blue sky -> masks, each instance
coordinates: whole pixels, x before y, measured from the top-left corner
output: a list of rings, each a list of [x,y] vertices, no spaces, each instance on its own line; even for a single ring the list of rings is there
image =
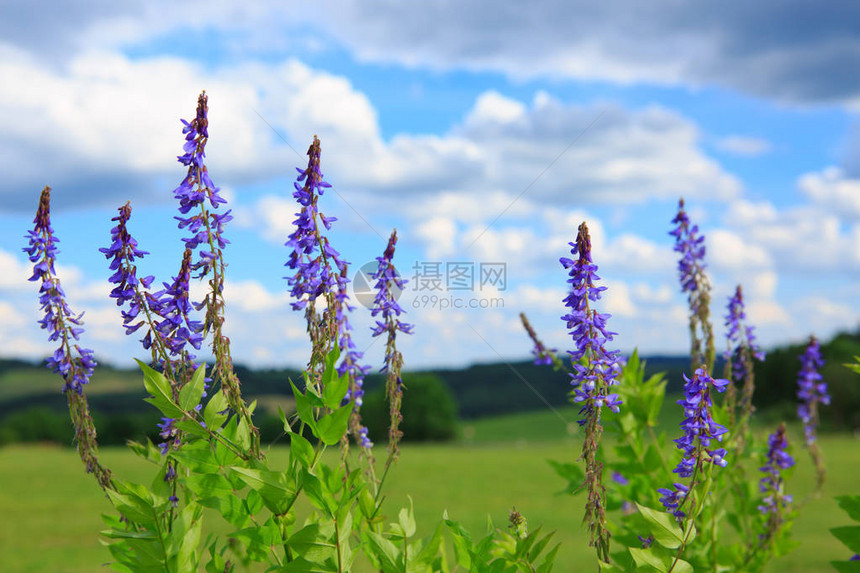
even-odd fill
[[[302,317],[290,311],[283,266],[294,207],[291,181],[314,134],[322,139],[322,168],[335,190],[320,203],[324,213],[340,217],[330,238],[356,268],[380,255],[391,228],[398,228],[397,264],[408,279],[417,263],[505,263],[506,288],[434,293],[409,288],[401,299],[417,331],[403,346],[407,367],[454,366],[528,356],[529,345],[517,317],[524,310],[550,345],[563,350],[571,345],[561,320],[566,275],[558,264],[582,219],[592,228],[595,261],[608,289],[603,303],[621,350],[682,354],[687,348],[684,307],[668,232],[680,195],[706,235],[718,327],[734,285],[743,284],[750,317],[765,347],[857,328],[860,317],[860,76],[851,75],[860,52],[860,13],[849,3],[775,2],[656,2],[647,9],[631,0],[594,3],[541,0],[524,12],[514,4],[436,1],[423,3],[337,2],[287,8],[272,1],[241,7],[219,2],[72,2],[57,10],[49,1],[4,8],[0,24],[0,152],[5,170],[0,201],[0,354],[38,359],[52,349],[38,328],[39,309],[21,248],[42,186],[54,187],[54,226],[61,239],[60,272],[74,308],[87,311],[87,343],[103,358],[122,365],[143,354],[136,340],[123,338],[118,309],[107,299],[107,263],[96,249],[107,244],[113,213],[128,199],[133,204],[132,232],[149,255],[140,266],[165,281],[176,272],[180,250],[172,190],[182,180],[180,118],[191,118],[200,89],[210,94],[209,170],[237,216],[228,228],[228,328],[237,361],[259,366],[300,366],[307,352]],[[369,362],[379,364],[383,349],[369,337],[367,312],[359,306],[353,321]],[[490,305],[494,308],[444,309],[430,295]]]

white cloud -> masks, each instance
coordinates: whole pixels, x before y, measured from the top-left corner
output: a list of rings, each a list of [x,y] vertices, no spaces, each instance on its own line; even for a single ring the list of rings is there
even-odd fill
[[[135,192],[145,197],[168,179],[178,184],[185,170],[174,162],[182,143],[178,118],[192,116],[199,89],[204,86],[209,92],[210,142],[207,147],[208,161],[215,184],[223,182],[231,186],[293,172],[292,166],[306,160],[301,155],[316,132],[335,158],[379,145],[376,113],[365,96],[355,91],[345,78],[315,71],[294,60],[272,65],[255,64],[209,70],[185,60],[166,57],[133,60],[113,53],[85,53],[58,69],[50,67],[16,52],[0,62],[0,72],[6,80],[0,88],[0,119],[5,127],[0,149],[16,162],[16,169],[10,172],[0,193],[11,208],[29,199],[48,180],[55,189],[55,204],[101,202]],[[299,157],[278,139],[258,114],[289,137]]]
[[[514,123],[520,120],[524,120],[527,112],[526,107],[518,101],[506,97],[495,91],[487,91],[480,95],[476,101],[473,108],[467,117],[466,122],[478,124],[496,123],[505,124]]]
[[[603,298],[605,306],[605,310],[614,316],[624,317],[628,318],[637,316],[637,310],[631,297],[631,294],[626,284],[622,282],[613,282],[611,286],[603,294]]]
[[[224,295],[229,304],[228,312],[234,308],[246,313],[274,312],[287,306],[289,299],[289,293],[285,292],[272,293],[259,282],[252,280],[242,281],[225,281]]]
[[[313,133],[323,141],[323,169],[329,181],[351,193],[381,193],[401,211],[432,193],[465,196],[476,202],[490,195],[498,198],[515,197],[527,190],[532,201],[552,201],[560,205],[640,202],[682,194],[724,199],[737,195],[740,183],[699,150],[700,135],[694,123],[658,105],[630,111],[617,106],[565,104],[539,91],[530,106],[490,90],[478,96],[462,122],[443,135],[399,134],[384,142],[374,105],[344,77],[314,70],[294,59],[272,64],[253,63],[209,69],[175,57],[130,58],[111,52],[85,52],[55,68],[20,52],[10,51],[0,64],[0,72],[7,81],[0,88],[0,119],[6,127],[0,150],[17,164],[0,191],[8,207],[29,205],[34,191],[48,180],[55,189],[55,205],[105,203],[135,193],[137,201],[153,199],[156,188],[163,198],[165,181],[179,183],[184,168],[174,163],[181,142],[178,117],[191,117],[199,88],[206,87],[209,94],[210,141],[206,148],[213,180],[230,188],[282,176],[293,177],[292,165],[301,165]],[[298,157],[267,125],[284,134]]]
[[[746,301],[747,322],[755,327],[778,326],[788,327],[793,326],[793,321],[790,314],[779,304],[773,300],[754,298]]]
[[[716,148],[721,151],[727,153],[744,157],[757,157],[772,151],[772,144],[765,139],[753,137],[737,135],[733,135],[719,139],[716,143]]]
[[[805,174],[799,178],[798,185],[801,190],[810,200],[846,220],[860,220],[860,179],[851,179],[847,177],[842,169],[835,167],[828,167],[819,172]]]
[[[726,230],[718,229],[709,232],[707,236],[708,256],[715,266],[722,270],[733,269],[757,269],[771,266],[771,259],[765,249],[752,242],[746,241],[740,235]]]
[[[431,259],[438,259],[453,254],[455,245],[455,239],[457,235],[457,226],[454,220],[448,217],[442,216],[434,216],[421,222],[413,232],[416,237],[424,241],[427,246],[427,256]]]
[[[778,209],[769,202],[754,203],[739,201],[732,204],[724,221],[730,229],[709,232],[709,252],[720,258],[718,263],[725,269],[745,267],[755,269],[764,266],[770,268],[781,274],[788,272],[807,276],[811,271],[832,273],[836,275],[855,272],[860,266],[856,251],[859,224],[847,229],[841,218],[845,211],[837,211],[819,203],[812,203]],[[718,246],[711,242],[711,237],[720,242]]]
[[[32,274],[32,267],[30,263],[0,248],[0,291],[13,292],[28,291],[32,288],[32,284],[27,280]]]

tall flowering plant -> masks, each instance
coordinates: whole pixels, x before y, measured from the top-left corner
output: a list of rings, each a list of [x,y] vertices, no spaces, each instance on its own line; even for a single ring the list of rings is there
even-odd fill
[[[80,345],[80,337],[84,332],[82,314],[75,314],[70,308],[55,269],[59,239],[55,236],[50,213],[51,188],[46,186],[41,193],[33,229],[28,232],[29,245],[24,249],[33,265],[33,273],[29,280],[39,282],[39,303],[44,316],[39,322],[41,328],[47,331],[49,341],[58,343],[57,348],[47,360],[47,366],[63,378],[63,391],[66,395],[74,428],[78,452],[85,465],[86,471],[93,474],[101,487],[106,490],[113,487],[111,473],[98,459],[97,435],[83,388],[89,383],[97,364],[93,356],[93,351]]]
[[[574,341],[576,350],[569,351],[573,370],[570,375],[573,388],[573,402],[581,405],[579,423],[584,429],[585,436],[581,456],[585,463],[585,486],[588,495],[584,520],[590,530],[590,544],[595,546],[599,560],[609,562],[610,532],[606,525],[606,506],[602,464],[597,457],[602,432],[601,415],[604,407],[618,413],[622,402],[617,393],[610,392],[610,388],[616,384],[620,370],[617,351],[608,351],[604,345],[613,339],[614,333],[607,330],[606,323],[610,316],[592,308],[592,303],[599,301],[606,287],[598,286],[597,266],[592,259],[590,234],[584,221],[579,227],[576,242],[570,243],[573,259],[564,257],[559,260],[568,273],[569,294],[563,301],[569,312],[561,317]]]
[[[83,393],[96,367],[93,352],[78,343],[83,331],[82,316],[71,311],[54,268],[58,242],[50,222],[50,188],[43,190],[26,251],[34,265],[33,280],[40,282],[41,324],[57,347],[47,364],[62,376],[81,458],[117,510],[102,533],[113,570],[128,572],[227,572],[265,567],[267,571],[321,571],[342,573],[352,570],[358,555],[384,573],[451,571],[445,537],[458,548],[457,559],[489,571],[551,570],[556,550],[544,552],[550,538],[529,530],[524,517],[514,510],[509,531],[494,529],[480,543],[446,514],[431,538],[418,541],[412,506],[399,509],[397,523],[388,523],[382,507],[382,482],[352,470],[346,450],[338,465],[325,463],[325,449],[346,442],[350,430],[372,462],[371,446],[359,423],[363,376],[368,370],[350,335],[347,264],[324,236],[333,221],[318,211],[317,202],[327,185],[320,171],[320,141],[315,138],[309,149],[309,167],[300,170],[295,196],[301,208],[290,238],[289,281],[296,309],[304,311],[313,348],[301,389],[293,385],[296,414],[282,417],[284,432],[290,439],[287,469],[271,467],[253,422],[253,407],[244,402],[230,356],[230,340],[224,335],[225,231],[231,211],[215,211],[226,203],[214,185],[204,161],[209,132],[208,96],[201,93],[194,119],[183,122],[184,146],[179,160],[188,172],[173,194],[179,202],[178,226],[186,232],[178,274],[156,291],[154,276],[142,276],[137,266],[147,254],[130,234],[131,204],[119,208],[108,246],[100,250],[110,262],[111,297],[121,308],[122,323],[128,335],[143,331],[141,343],[151,356],[149,363],[139,362],[149,403],[160,411],[162,445],[130,443],[131,450],[155,465],[155,477],[142,483],[120,479],[99,462],[95,428]],[[395,346],[395,332],[410,333],[412,326],[402,322],[393,289],[404,287],[392,264],[396,234],[379,260],[374,335],[389,334],[384,366],[399,401],[404,389],[400,375],[403,359]],[[191,284],[205,280],[208,287],[204,300],[191,300]],[[195,358],[209,339],[214,360],[208,366]],[[228,533],[203,536],[204,520],[221,519],[215,530]],[[299,501],[311,510],[306,522],[297,522],[296,507]],[[399,433],[394,422],[390,447],[396,453]]]
[[[736,433],[740,440],[745,439],[749,420],[754,409],[752,404],[755,385],[754,361],[763,361],[766,355],[757,344],[753,326],[748,324],[743,296],[742,286],[738,284],[734,295],[730,298],[725,319],[727,348],[723,355],[725,362],[725,377],[732,382],[727,388],[726,407],[731,422],[738,418],[738,429]],[[740,387],[740,401],[736,394]]]
[[[819,421],[819,405],[826,405],[830,403],[830,398],[827,387],[820,372],[824,362],[820,352],[820,346],[815,336],[810,336],[805,352],[800,358],[801,368],[798,377],[798,385],[797,396],[800,402],[797,409],[798,416],[802,423],[804,432],[804,443],[816,467],[817,481],[817,491],[820,491],[826,478],[826,471],[817,440],[817,428]]]
[[[704,236],[688,217],[682,200],[671,234],[676,237],[681,285],[690,308],[692,376],[683,375],[683,396],[677,403],[681,409],[680,435],[670,442],[659,430],[667,382],[659,373],[646,379],[644,366],[635,351],[624,363],[613,354],[608,358],[603,346],[614,334],[605,331],[607,317],[594,312],[590,305],[606,287],[596,287],[596,268],[591,259],[587,233],[581,228],[573,253],[577,259],[561,259],[566,268],[571,269],[571,291],[564,303],[573,310],[563,317],[577,345],[571,354],[571,374],[575,387],[573,400],[581,405],[585,472],[575,464],[550,462],[568,483],[568,493],[589,492],[585,524],[593,531],[612,531],[617,551],[598,551],[601,571],[762,571],[772,559],[793,550],[790,530],[796,511],[789,481],[793,461],[784,424],[771,435],[764,449],[757,445],[749,429],[755,388],[754,361],[764,359],[747,319],[740,285],[729,300],[726,322],[726,378],[716,378],[712,373],[714,358],[713,328],[710,322],[710,283],[706,275]],[[823,386],[812,370],[820,367],[811,350],[801,375],[801,416],[809,420]],[[623,404],[607,422],[607,432],[615,439],[614,456],[606,456],[591,424],[602,407]],[[538,363],[564,368],[523,315],[523,321]],[[599,485],[597,502],[593,501],[594,475],[602,475],[604,465],[613,478]],[[751,469],[749,463],[759,457],[764,460]],[[594,515],[601,516],[596,529],[592,524]]]
[[[680,254],[678,269],[682,290],[688,296],[689,312],[689,326],[691,338],[691,361],[694,369],[704,365],[710,370],[713,366],[715,355],[714,337],[710,316],[711,285],[707,276],[704,260],[706,249],[704,242],[705,238],[700,234],[698,226],[691,222],[685,208],[684,200],[680,199],[677,213],[672,223],[676,225],[669,234],[676,238],[674,250]]]

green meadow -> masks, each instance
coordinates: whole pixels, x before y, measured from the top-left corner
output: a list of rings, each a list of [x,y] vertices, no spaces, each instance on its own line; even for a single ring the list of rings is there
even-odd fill
[[[546,460],[575,461],[580,447],[576,432],[564,420],[575,420],[574,408],[563,408],[557,414],[547,411],[464,422],[459,443],[428,446],[406,445],[388,483],[386,506],[391,516],[412,497],[421,536],[429,535],[445,510],[477,536],[486,531],[488,516],[502,528],[513,505],[527,517],[531,528],[542,524],[545,531],[556,531],[555,540],[562,543],[555,571],[595,570],[595,561],[580,524],[583,498],[554,494],[564,486]],[[14,446],[0,449],[0,568],[5,573],[44,572],[72,573],[104,570],[110,554],[99,544],[100,514],[112,509],[90,476],[86,475],[73,449],[47,446]],[[849,435],[833,435],[820,438],[830,472],[823,497],[809,502],[794,526],[794,537],[802,543],[795,552],[771,564],[770,572],[830,571],[828,560],[847,557],[845,548],[830,535],[829,528],[848,523],[831,496],[856,492],[860,467],[860,440]],[[148,480],[151,475],[148,464],[122,448],[104,448],[102,458],[118,475]],[[795,446],[793,453],[800,463],[788,487],[799,501],[812,489],[813,477],[804,452]],[[275,463],[286,459],[286,449],[279,445],[270,451]],[[797,428],[791,428],[795,444],[799,442]],[[384,450],[376,454],[384,460]]]

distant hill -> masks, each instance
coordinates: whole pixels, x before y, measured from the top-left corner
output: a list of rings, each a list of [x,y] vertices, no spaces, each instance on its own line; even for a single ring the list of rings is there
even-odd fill
[[[554,406],[568,404],[567,395],[571,388],[566,375],[528,362],[478,364],[461,369],[426,370],[415,373],[434,373],[444,381],[456,399],[461,417],[468,419],[490,415],[528,411],[545,407],[544,400]],[[39,364],[25,361],[0,359],[0,415],[35,407],[64,411],[67,404],[61,395],[59,377]],[[135,369],[119,369],[102,365],[97,370],[86,390],[92,410],[106,414],[140,412],[144,395],[140,373]],[[255,370],[239,365],[236,370],[244,395],[250,399],[277,396],[292,398],[288,380],[301,381],[301,372],[290,369]],[[671,388],[680,389],[680,374],[689,364],[688,358],[659,356],[647,359],[646,373],[661,371],[668,374]],[[384,384],[384,377],[370,374],[365,383],[368,392]]]
[[[446,383],[458,404],[460,418],[473,419],[493,415],[541,410],[548,403],[555,407],[566,405],[571,387],[565,374],[553,371],[551,367],[534,365],[530,360],[521,362],[477,364],[461,369],[441,369],[420,371],[435,374]],[[823,412],[824,424],[839,428],[860,428],[860,377],[841,366],[860,353],[860,333],[840,334],[821,346],[826,363],[823,373],[833,396],[833,403]],[[33,362],[0,359],[0,417],[35,406],[64,412],[66,406],[57,375]],[[756,366],[757,388],[754,400],[757,407],[793,411],[796,403],[796,381],[803,344],[770,349],[765,363]],[[98,367],[87,392],[93,411],[108,414],[137,413],[148,407],[140,401],[144,396],[140,375],[136,370],[107,367]],[[301,381],[300,371],[290,369],[256,370],[237,365],[236,371],[241,382],[243,395],[250,399],[259,399],[261,408],[273,411],[275,401],[283,406],[292,399],[288,380]],[[646,376],[658,372],[666,373],[669,392],[676,393],[682,389],[682,373],[689,373],[689,359],[685,356],[646,356]],[[381,386],[385,380],[379,375],[370,375],[365,382],[368,391]],[[715,369],[717,376],[722,374],[722,364],[718,362]]]

